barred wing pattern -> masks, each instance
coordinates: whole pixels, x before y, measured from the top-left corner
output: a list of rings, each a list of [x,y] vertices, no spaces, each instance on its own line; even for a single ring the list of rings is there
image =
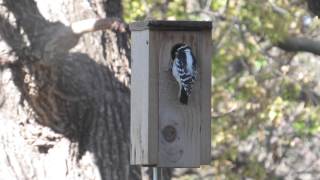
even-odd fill
[[[194,82],[196,79],[196,61],[193,55],[191,56],[193,57],[187,57],[185,53],[179,53],[177,58],[175,61],[178,72],[181,82],[181,84],[187,95],[188,96],[191,94],[192,86]],[[193,71],[189,71],[187,66],[187,58],[193,58],[193,65],[192,67]]]

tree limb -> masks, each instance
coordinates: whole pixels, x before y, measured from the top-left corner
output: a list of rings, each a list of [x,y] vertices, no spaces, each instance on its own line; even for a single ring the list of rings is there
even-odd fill
[[[320,41],[304,37],[290,37],[279,43],[278,42],[277,46],[282,49],[286,51],[292,52],[303,51],[312,53],[316,55],[320,55]]]
[[[76,22],[71,24],[71,28],[74,33],[78,35],[84,34],[85,33],[97,31],[102,30],[110,29],[122,32],[125,32],[126,30],[126,25],[117,18],[105,18],[101,19],[91,18],[93,19],[88,19]]]

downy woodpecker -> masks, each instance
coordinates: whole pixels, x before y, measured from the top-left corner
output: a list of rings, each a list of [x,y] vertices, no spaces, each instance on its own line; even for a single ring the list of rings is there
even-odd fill
[[[171,51],[172,63],[172,67],[171,69],[172,73],[179,85],[179,92],[178,96],[181,103],[184,104],[188,104],[188,97],[190,96],[193,84],[196,79],[197,72],[196,69],[197,63],[196,65],[196,60],[192,52],[192,51],[191,47],[185,44],[181,43],[179,43],[174,46]]]

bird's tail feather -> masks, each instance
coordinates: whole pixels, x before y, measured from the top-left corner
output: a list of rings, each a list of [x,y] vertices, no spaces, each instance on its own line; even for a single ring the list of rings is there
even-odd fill
[[[187,105],[188,103],[188,97],[187,92],[183,89],[185,88],[181,88],[180,98],[180,102],[183,104]]]

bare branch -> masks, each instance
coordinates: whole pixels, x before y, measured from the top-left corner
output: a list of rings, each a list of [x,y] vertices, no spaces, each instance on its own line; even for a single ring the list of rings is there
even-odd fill
[[[76,22],[71,24],[71,28],[74,33],[78,35],[84,34],[85,33],[97,31],[102,30],[110,29],[122,32],[125,32],[126,30],[126,26],[120,19],[116,18],[106,18],[102,19],[88,19]]]
[[[272,0],[270,1],[269,2],[272,8],[273,12],[274,12],[280,15],[285,16],[290,14],[287,10],[281,7],[276,5],[276,3]]]
[[[320,41],[304,37],[290,37],[277,44],[277,46],[286,51],[294,52],[301,51],[309,52],[318,55],[320,55]]]

